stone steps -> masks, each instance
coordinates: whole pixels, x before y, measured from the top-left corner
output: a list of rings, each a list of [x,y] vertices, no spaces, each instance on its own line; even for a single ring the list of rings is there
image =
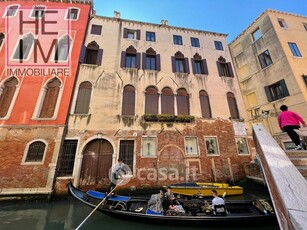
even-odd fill
[[[305,150],[293,150],[291,151],[286,151],[286,153],[289,158],[299,171],[306,180],[307,180],[307,151]]]

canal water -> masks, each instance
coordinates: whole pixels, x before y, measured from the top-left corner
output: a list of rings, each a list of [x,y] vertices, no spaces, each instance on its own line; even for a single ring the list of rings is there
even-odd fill
[[[60,199],[49,201],[0,201],[0,230],[64,230],[75,229],[88,215],[92,210],[92,209],[72,198]],[[184,230],[188,229],[197,230],[203,229],[212,230],[217,228],[207,228],[209,227],[198,228],[166,226],[160,226],[137,223],[116,219],[107,216],[97,211],[88,219],[80,229],[87,230],[122,230],[126,229],[131,230]],[[225,197],[228,199],[241,199],[268,198],[268,193],[254,188],[251,192],[245,189],[243,196],[233,197]],[[279,226],[269,226],[261,227],[249,226],[248,229],[255,230],[268,230],[279,229]],[[244,228],[219,228],[219,230],[228,229],[247,229],[246,227]]]

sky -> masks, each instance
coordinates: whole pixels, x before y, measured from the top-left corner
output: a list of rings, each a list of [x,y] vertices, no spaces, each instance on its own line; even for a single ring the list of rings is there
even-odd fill
[[[94,0],[94,6],[97,15],[111,17],[113,17],[115,11],[119,11],[122,19],[126,19],[151,23],[160,24],[162,19],[168,20],[170,26],[181,27],[228,34],[227,41],[229,43],[241,33],[245,29],[263,12],[267,9],[271,9],[305,16],[307,17],[307,0],[149,0]]]

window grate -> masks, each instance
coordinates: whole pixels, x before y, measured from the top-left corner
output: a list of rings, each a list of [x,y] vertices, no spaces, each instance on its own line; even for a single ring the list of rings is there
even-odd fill
[[[28,162],[38,162],[42,161],[46,145],[42,142],[41,141],[37,141],[30,144],[28,151],[27,156],[25,161]]]
[[[66,140],[64,141],[63,150],[59,160],[59,165],[58,176],[71,176],[73,173],[74,164],[76,152],[78,141],[76,140]]]
[[[121,142],[120,140],[120,145],[119,158],[121,158],[125,164],[127,164],[133,172],[133,167],[134,149],[134,141],[132,140],[122,140]]]

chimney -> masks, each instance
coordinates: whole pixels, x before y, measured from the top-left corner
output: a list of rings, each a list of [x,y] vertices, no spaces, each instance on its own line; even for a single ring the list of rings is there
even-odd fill
[[[168,24],[168,20],[161,20],[161,25],[167,26]]]
[[[114,18],[115,18],[119,19],[120,17],[120,12],[116,11],[114,11]]]

